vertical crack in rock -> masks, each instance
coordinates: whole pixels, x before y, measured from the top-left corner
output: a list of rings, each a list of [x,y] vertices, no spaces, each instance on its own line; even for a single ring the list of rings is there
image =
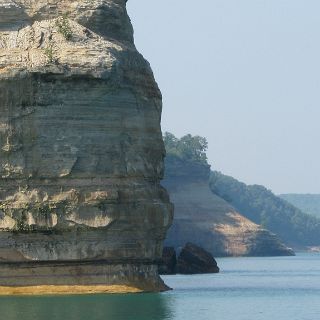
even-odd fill
[[[161,256],[163,239],[172,221],[172,208],[167,193],[160,185],[163,173],[164,149],[160,126],[162,98],[149,65],[134,47],[132,27],[127,13],[125,0],[50,0],[0,0],[0,267],[1,273],[0,286],[43,285],[126,285],[144,290],[155,291],[166,288],[157,275],[157,261]]]

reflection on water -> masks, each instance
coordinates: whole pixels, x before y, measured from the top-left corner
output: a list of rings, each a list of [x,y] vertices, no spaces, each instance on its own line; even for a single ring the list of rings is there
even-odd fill
[[[287,320],[319,320],[320,310],[319,298],[320,294],[320,254],[309,254],[292,257],[268,258],[234,258],[218,259],[218,263],[221,268],[221,274],[185,276],[181,275],[164,277],[165,282],[175,290],[160,294],[108,295],[34,297],[0,297],[0,320],[209,320],[268,320],[272,319]]]
[[[0,297],[0,309],[1,319],[8,320],[100,320],[104,319],[109,320],[161,320],[173,318],[172,310],[173,304],[173,295],[151,294],[138,294],[134,295],[99,295],[77,296],[27,297]]]

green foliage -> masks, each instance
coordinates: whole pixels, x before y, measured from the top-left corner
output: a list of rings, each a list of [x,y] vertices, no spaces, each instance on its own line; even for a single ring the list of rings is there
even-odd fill
[[[57,20],[56,24],[58,28],[58,32],[62,34],[66,40],[71,40],[73,33],[69,22],[68,13],[65,13]]]
[[[48,225],[44,226],[28,225],[28,214],[31,213],[33,217],[37,218],[41,217],[47,221],[51,219],[52,213],[56,213],[59,216],[56,211],[57,207],[55,203],[49,203],[51,202],[44,203],[40,202],[30,203],[20,203],[18,208],[13,204],[8,201],[0,201],[0,210],[6,215],[16,220],[16,224],[13,230],[7,230],[16,233],[23,233],[36,232],[37,230],[46,231],[52,231],[52,227]],[[23,189],[19,192],[24,193]]]
[[[258,224],[260,224],[280,236],[283,240],[292,245],[299,245],[312,246],[320,245],[320,219],[306,214],[286,201],[276,196],[269,190],[262,186],[256,185],[247,185],[238,181],[231,177],[224,175],[219,172],[212,172],[210,179],[210,188],[216,194],[232,204],[240,213]]]
[[[53,43],[50,42],[49,46],[44,49],[44,52],[47,57],[49,62],[52,63],[56,62],[55,61],[54,51],[53,47]]]
[[[287,201],[301,210],[306,213],[311,214],[315,216],[320,217],[320,194],[284,194],[279,196],[281,197],[281,198]]]
[[[200,163],[207,164],[207,158],[206,153],[208,146],[207,139],[199,136],[193,136],[189,134],[185,135],[180,139],[176,138],[172,133],[166,132],[163,137],[166,149],[167,157],[173,157],[178,158],[184,161]]]
[[[25,233],[33,232],[34,231],[34,227],[33,225],[29,225],[25,222],[23,218],[19,220],[18,219],[16,226],[16,230],[14,230],[14,232]]]

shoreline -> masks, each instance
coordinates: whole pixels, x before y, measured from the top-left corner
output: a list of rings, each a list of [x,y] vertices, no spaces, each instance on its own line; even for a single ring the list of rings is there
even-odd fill
[[[25,296],[48,295],[76,295],[99,294],[110,294],[141,293],[146,291],[139,288],[125,285],[92,285],[88,286],[76,285],[41,285],[39,286],[10,287],[8,286],[0,286],[0,296]]]

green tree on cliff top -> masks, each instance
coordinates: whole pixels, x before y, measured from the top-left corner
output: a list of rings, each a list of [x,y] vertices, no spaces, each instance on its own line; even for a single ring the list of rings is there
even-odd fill
[[[165,132],[163,137],[167,153],[167,157],[171,157],[178,158],[184,161],[192,162],[196,162],[200,163],[207,164],[207,159],[206,152],[208,147],[208,143],[205,137],[197,136],[193,136],[190,134],[188,134],[179,139],[169,132]]]

